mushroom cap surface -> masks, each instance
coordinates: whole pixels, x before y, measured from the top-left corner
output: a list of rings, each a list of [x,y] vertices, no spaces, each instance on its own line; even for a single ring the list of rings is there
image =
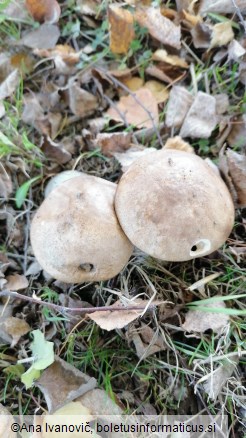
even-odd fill
[[[50,179],[45,188],[45,199],[51,192],[51,191],[59,185],[67,180],[74,178],[74,177],[82,175],[82,173],[76,170],[66,170],[59,173]]]
[[[130,257],[133,250],[133,246],[125,235],[117,219],[114,208],[114,199],[117,185],[113,183],[97,177],[84,174],[64,182],[53,190],[43,202],[34,216],[31,226],[31,242],[34,253],[42,268],[55,278],[61,281],[69,283],[77,283],[85,281],[98,281],[112,278],[120,272]]]
[[[210,254],[223,244],[231,232],[234,221],[234,208],[230,194],[224,182],[205,161],[196,155],[181,151],[171,150],[162,150],[145,156],[134,162],[122,177],[117,188],[115,202],[116,214],[125,233],[134,245],[151,256],[168,261],[183,261]]]

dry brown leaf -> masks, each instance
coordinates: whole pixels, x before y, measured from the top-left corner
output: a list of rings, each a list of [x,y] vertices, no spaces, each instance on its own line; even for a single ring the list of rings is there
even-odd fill
[[[218,23],[213,26],[211,41],[210,45],[210,49],[214,47],[225,45],[232,41],[234,37],[234,32],[233,34],[232,26],[230,21],[226,22],[220,23]]]
[[[107,156],[113,156],[115,151],[116,152],[122,152],[130,148],[132,136],[130,133],[123,132],[121,133],[99,133],[96,137],[96,138],[93,142],[94,145],[97,149],[99,147],[103,154]]]
[[[244,114],[240,117],[235,118],[232,122],[232,128],[227,138],[227,142],[228,142],[230,146],[235,147],[235,146],[240,147],[245,147],[246,145],[246,114]]]
[[[158,49],[153,53],[152,58],[154,61],[158,61],[165,62],[173,66],[184,68],[188,68],[189,67],[185,60],[176,55],[169,55],[166,50],[162,49]]]
[[[166,86],[162,83],[158,81],[154,80],[149,80],[144,84],[144,88],[146,88],[150,90],[155,98],[157,103],[161,103],[165,102],[168,98],[169,96],[169,92]]]
[[[192,36],[193,42],[195,48],[209,48],[210,44],[211,37],[212,31],[211,26],[210,28],[207,24],[200,22],[190,30]]]
[[[162,43],[178,49],[181,47],[181,41],[180,43],[181,35],[181,27],[176,25],[170,20],[162,15],[160,9],[152,7],[147,8],[137,7],[135,14],[135,20],[143,27],[147,28],[151,36],[155,38]]]
[[[19,43],[31,48],[36,49],[49,49],[55,47],[60,36],[60,32],[58,27],[56,25],[50,24],[42,24],[39,28],[27,33],[23,35]]]
[[[195,153],[194,149],[190,144],[186,142],[179,136],[174,136],[176,137],[170,138],[168,139],[165,144],[163,148],[164,149],[172,149],[184,151],[190,153]]]
[[[145,69],[145,73],[151,76],[156,78],[165,83],[171,84],[173,82],[172,78],[171,78],[165,73],[163,71],[160,67],[158,67],[155,65],[150,65]]]
[[[181,11],[186,10],[190,13],[195,13],[195,9],[197,8],[197,2],[200,0],[176,0],[176,3],[178,11]]]
[[[17,435],[14,431],[13,433],[11,427],[13,423],[14,425],[14,418],[8,410],[1,404],[0,405],[0,415],[1,419],[0,424],[0,437],[9,438],[15,438],[18,436]]]
[[[229,170],[229,174],[236,193],[237,199],[237,205],[242,208],[246,207],[246,155],[242,155],[230,149],[229,148],[226,152],[228,166]]]
[[[238,362],[238,357],[235,353],[235,355],[229,359],[225,359],[221,365],[216,369],[211,371],[206,381],[203,385],[205,391],[211,399],[216,400],[221,393],[223,387],[236,369]]]
[[[56,58],[61,58],[61,60],[65,63],[69,65],[74,65],[78,63],[80,58],[81,53],[80,52],[76,52],[70,45],[66,44],[63,45],[59,44],[54,47],[55,48],[49,49],[35,49],[33,52],[34,54],[44,58],[52,58],[56,61]]]
[[[11,348],[13,348],[18,342],[21,337],[26,334],[31,330],[31,328],[27,322],[25,320],[14,317],[8,317],[0,324],[2,329],[4,330],[6,334],[12,338],[11,344]]]
[[[140,359],[144,359],[149,356],[158,352],[166,349],[166,346],[164,342],[162,337],[158,333],[158,331],[154,332],[154,330],[149,326],[143,323],[142,322],[140,328],[136,329],[137,328],[131,328],[128,335],[129,341],[133,342],[135,346],[137,355]]]
[[[180,86],[173,86],[170,94],[167,108],[166,117],[166,125],[169,127],[173,127],[180,128],[193,102],[194,98],[190,92],[184,87]]]
[[[229,107],[229,99],[227,94],[222,93],[220,94],[214,95],[214,96],[216,100],[216,114],[220,115],[223,114],[228,111]]]
[[[203,92],[199,91],[196,96],[185,118],[182,126],[180,132],[180,137],[203,138],[209,138],[217,123],[216,106],[216,101],[215,97]],[[206,111],[203,109],[206,108]]]
[[[205,14],[209,12],[222,13],[222,14],[235,13],[235,7],[232,0],[201,0],[199,12],[201,14]],[[241,11],[242,12],[246,12],[246,7],[245,0],[235,0],[235,3]]]
[[[56,0],[26,0],[25,4],[27,9],[35,21],[39,21],[37,22],[42,23],[44,22],[52,24],[58,22],[61,12],[60,6]]]
[[[45,369],[40,378],[34,384],[39,387],[45,398],[49,412],[53,411],[76,399],[76,398],[89,391],[95,388],[96,384],[96,380],[83,373],[73,366],[58,357],[55,357],[55,361],[52,365]]]
[[[214,313],[197,310],[189,310],[185,316],[185,321],[183,325],[182,324],[183,329],[189,332],[198,332],[202,333],[209,329],[211,329],[217,333],[227,324],[229,320],[229,316],[225,314],[221,313]],[[222,308],[220,309],[226,308],[224,301],[219,301],[209,304],[205,304],[204,307],[215,308]]]
[[[144,80],[138,76],[132,76],[134,77],[123,79],[122,78],[121,82],[132,91],[134,92],[141,88],[144,84]]]
[[[199,15],[195,15],[188,12],[184,10],[183,9],[182,13],[186,22],[192,27],[193,27],[199,23],[202,22],[202,17]]]
[[[93,114],[98,107],[98,101],[96,97],[92,94],[80,87],[80,85],[74,82],[70,85],[69,86],[68,90],[69,98],[69,105],[72,112],[77,116],[82,117],[86,117]]]
[[[145,155],[156,151],[158,150],[152,147],[147,148],[143,146],[138,145],[134,145],[126,151],[121,153],[119,152],[114,152],[113,155],[119,162],[121,165],[123,173],[124,172],[126,172],[132,163],[140,158]]]
[[[41,147],[42,152],[44,153],[46,157],[55,162],[59,164],[64,164],[70,161],[71,159],[71,154],[66,150],[62,144],[57,143],[53,142],[49,136],[44,136],[43,141]]]
[[[124,327],[139,317],[142,314],[143,310],[141,307],[141,310],[128,310],[120,311],[122,310],[112,312],[108,311],[96,311],[86,315],[91,319],[99,325],[103,329],[109,331],[116,329],[119,329]],[[134,306],[143,305],[147,304],[149,302],[139,299],[134,302]],[[122,307],[121,300],[117,300],[112,306],[109,306],[113,308]]]
[[[18,69],[16,69],[10,73],[4,81],[4,82],[1,83],[0,88],[0,100],[3,100],[8,97],[12,95],[15,91],[19,83],[20,79],[20,74]]]
[[[0,166],[0,198],[8,199],[9,195],[11,195],[11,194],[13,190],[12,182],[10,177],[3,166]]]
[[[108,6],[108,16],[110,27],[110,48],[113,53],[122,54],[127,53],[131,43],[135,36],[134,27],[134,20],[133,16],[130,11],[122,8],[115,5]]]
[[[29,284],[27,279],[24,275],[14,274],[6,277],[7,282],[6,287],[7,289],[11,291],[15,291],[22,290],[27,288]]]
[[[125,123],[131,124],[139,128],[142,127],[150,128],[153,127],[153,124],[158,124],[159,119],[158,110],[158,105],[155,98],[150,90],[145,88],[141,88],[134,93],[134,95],[130,95],[121,97],[115,108],[113,106],[105,113],[109,116],[114,120],[119,121]]]

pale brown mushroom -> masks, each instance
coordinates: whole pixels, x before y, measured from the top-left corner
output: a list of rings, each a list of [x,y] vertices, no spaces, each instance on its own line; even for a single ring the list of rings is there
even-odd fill
[[[146,155],[132,164],[128,170],[122,177],[118,185],[115,201],[116,212],[120,223],[125,233],[134,245],[151,256],[168,261],[183,261],[210,254],[223,244],[231,232],[234,221],[234,209],[231,197],[227,188],[223,181],[206,162],[196,155],[171,149],[160,151]]]
[[[110,279],[120,272],[130,258],[133,249],[132,245],[122,230],[117,219],[114,208],[114,200],[116,189],[116,184],[90,175],[83,174],[64,182],[52,190],[37,211],[31,225],[31,242],[34,253],[42,268],[55,278],[61,281],[69,283],[77,283],[85,281],[97,281]]]

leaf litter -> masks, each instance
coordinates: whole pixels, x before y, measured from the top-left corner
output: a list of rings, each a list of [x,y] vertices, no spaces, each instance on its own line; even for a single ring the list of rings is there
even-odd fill
[[[245,4],[239,0],[196,1],[178,0],[167,7],[148,1],[105,4],[96,0],[77,1],[72,4],[31,0],[25,2],[11,3],[3,10],[8,22],[14,24],[18,19],[18,32],[4,40],[4,50],[0,56],[0,140],[0,183],[1,199],[0,224],[1,249],[0,283],[3,291],[17,293],[31,301],[22,301],[20,297],[2,296],[1,338],[16,360],[23,360],[22,369],[16,377],[18,385],[24,368],[28,370],[28,332],[41,327],[33,365],[21,378],[31,393],[38,386],[44,398],[42,406],[54,413],[63,407],[67,413],[83,406],[94,414],[121,413],[125,407],[161,413],[165,404],[167,410],[188,412],[177,392],[188,393],[192,402],[199,390],[199,401],[193,411],[196,415],[200,401],[208,395],[212,401],[222,400],[225,406],[232,387],[235,413],[241,401],[239,372],[241,365],[239,341],[235,343],[226,333],[228,328],[243,337],[240,315],[230,315],[225,312],[244,309],[243,298],[237,300],[237,310],[233,302],[212,304],[220,313],[205,312],[196,305],[194,310],[185,311],[186,305],[207,296],[209,282],[209,292],[213,297],[230,295],[244,283],[243,264],[245,260],[245,121],[244,87],[245,83]],[[219,168],[234,197],[237,214],[235,230],[223,249],[194,263],[162,264],[137,251],[124,271],[116,278],[104,284],[63,285],[46,275],[35,260],[28,238],[28,231],[33,213],[42,200],[47,180],[61,171],[75,169],[116,182],[134,160],[161,147],[177,149],[200,155],[215,166],[219,156]],[[146,304],[155,300],[166,303],[152,311],[143,313],[143,309],[109,311],[122,299],[122,290],[129,301],[144,291]],[[202,362],[203,355],[216,363],[211,371]],[[117,400],[123,389],[132,396],[127,399]],[[172,376],[173,368],[183,370],[185,385],[177,372]],[[210,346],[205,354],[200,343],[207,339]],[[235,367],[227,365],[233,351]],[[188,362],[182,348],[186,351],[193,348]],[[63,307],[76,308],[75,317]],[[17,207],[14,202],[20,191],[22,195]],[[105,374],[109,369],[110,389]],[[224,366],[217,357],[228,360]],[[61,293],[70,299],[62,301]],[[53,307],[45,307],[46,299]],[[240,434],[240,424],[234,435]],[[35,410],[35,396],[31,403]],[[44,356],[39,354],[41,344]],[[63,357],[54,356],[54,350]],[[96,311],[87,312],[88,306]],[[126,355],[130,360],[125,367]]]

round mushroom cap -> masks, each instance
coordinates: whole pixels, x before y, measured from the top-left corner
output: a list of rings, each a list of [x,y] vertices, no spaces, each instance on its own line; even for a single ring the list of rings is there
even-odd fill
[[[34,253],[42,268],[55,278],[61,281],[69,283],[77,283],[87,281],[97,281],[109,279],[118,274],[126,264],[132,253],[133,247],[121,228],[117,219],[114,208],[114,199],[117,185],[113,183],[93,176],[83,174],[72,179],[65,181],[51,192],[38,209],[31,224],[31,242]]]
[[[171,150],[162,150],[145,156],[134,162],[122,177],[118,185],[115,201],[116,214],[125,233],[134,245],[151,256],[168,261],[183,261],[210,254],[223,244],[231,232],[234,221],[234,206],[229,192],[224,182],[205,161],[196,155],[181,151]]]

